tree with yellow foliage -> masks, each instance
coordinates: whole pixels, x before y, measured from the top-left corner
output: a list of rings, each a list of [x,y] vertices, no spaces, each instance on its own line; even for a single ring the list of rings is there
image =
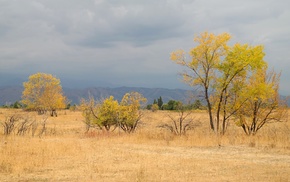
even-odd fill
[[[128,133],[134,132],[142,116],[142,114],[140,110],[140,107],[145,105],[144,104],[147,102],[147,99],[142,96],[143,95],[137,92],[132,92],[130,93],[126,93],[123,97],[119,107],[119,119],[118,123],[120,128],[124,131]]]
[[[143,97],[140,93],[136,92],[131,92],[124,95],[122,100],[119,105],[117,99],[116,101],[112,95],[101,102],[97,102],[93,97],[90,97],[89,100],[82,99],[79,107],[82,111],[85,119],[85,123],[87,128],[87,133],[92,126],[101,130],[110,131],[114,131],[118,127],[128,134],[135,131],[138,125],[142,115],[140,108],[146,102],[146,98]]]
[[[187,68],[187,70],[182,73],[184,82],[194,87],[201,88],[206,102],[209,116],[210,128],[218,134],[224,134],[226,130],[229,118],[234,117],[246,106],[256,98],[263,98],[262,92],[253,93],[249,91],[254,88],[264,90],[262,86],[251,84],[249,79],[261,81],[256,73],[261,73],[267,69],[267,64],[264,60],[263,46],[250,46],[246,44],[236,44],[232,46],[228,46],[227,44],[231,37],[228,33],[224,33],[217,35],[205,32],[193,40],[199,44],[190,50],[188,54],[183,50],[178,50],[171,53],[171,60],[178,64]],[[266,94],[270,97],[263,101],[268,103],[278,97],[278,89],[272,89],[277,91]],[[279,85],[279,81],[275,78],[270,85]],[[189,55],[190,59],[186,59],[186,55]],[[280,105],[275,105],[276,109]],[[266,84],[266,82],[261,82]]]
[[[237,125],[242,127],[244,132],[248,135],[254,135],[266,124],[270,122],[281,121],[287,118],[287,106],[286,102],[280,99],[279,90],[279,84],[280,74],[278,74],[273,71],[267,73],[265,68],[251,75],[246,84],[240,95],[239,101],[244,100],[245,104],[240,108],[236,114],[236,120]]]
[[[241,93],[244,89],[247,82],[248,78],[256,72],[267,68],[267,63],[263,60],[264,54],[263,50],[263,46],[248,46],[247,44],[243,45],[239,44],[235,44],[234,46],[230,47],[223,61],[218,65],[217,69],[216,82],[213,87],[212,102],[214,106],[215,115],[216,123],[216,129],[218,133],[221,128],[221,133],[224,134],[226,130],[227,122],[230,117],[235,115],[236,113],[243,105],[239,105],[237,106],[237,97],[240,98]],[[243,101],[238,104],[246,104]],[[250,99],[248,96],[244,101]]]
[[[102,129],[102,125],[97,122],[98,117],[97,114],[100,103],[99,103],[91,96],[90,95],[88,100],[87,100],[83,98],[81,99],[80,104],[78,107],[78,109],[82,111],[82,114],[85,119],[83,122],[85,123],[86,127],[86,132],[88,132],[89,131],[91,127],[96,127],[100,129]]]
[[[38,111],[39,114],[42,114],[47,111],[50,111],[51,116],[57,116],[57,114],[56,110],[65,108],[66,104],[66,98],[63,94],[62,88],[59,79],[50,74],[42,73],[37,73],[30,76],[29,77],[28,81],[23,83],[24,89],[22,93],[22,103],[25,104],[28,110],[33,110]]]
[[[195,87],[195,86],[199,87],[203,89],[204,96],[205,102],[206,100],[209,116],[209,120],[211,129],[215,130],[214,120],[213,105],[212,101],[210,99],[210,93],[212,93],[218,75],[218,71],[217,69],[223,57],[227,56],[227,51],[230,47],[226,44],[230,40],[230,36],[228,33],[224,33],[216,36],[216,35],[206,32],[194,38],[194,41],[198,43],[198,45],[190,50],[189,53],[190,58],[188,61],[186,58],[187,53],[183,50],[178,50],[171,53],[171,60],[178,64],[189,69],[185,71],[182,74],[184,82],[189,85]]]
[[[110,96],[110,97],[106,99],[98,106],[96,115],[96,124],[97,122],[98,126],[103,126],[108,132],[113,126],[113,130],[117,127],[118,119],[118,114],[119,104],[117,100],[115,100],[113,96]]]

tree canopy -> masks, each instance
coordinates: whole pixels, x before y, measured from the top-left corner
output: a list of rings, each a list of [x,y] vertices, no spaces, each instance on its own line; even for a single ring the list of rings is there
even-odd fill
[[[49,111],[51,112],[51,116],[57,116],[56,111],[56,109],[61,109],[66,107],[66,98],[63,94],[62,88],[59,79],[50,74],[42,73],[37,73],[30,76],[29,77],[28,81],[23,83],[24,89],[23,93],[22,94],[22,103],[25,105],[27,109],[31,110],[35,110],[39,112],[40,113],[44,113],[45,111]]]

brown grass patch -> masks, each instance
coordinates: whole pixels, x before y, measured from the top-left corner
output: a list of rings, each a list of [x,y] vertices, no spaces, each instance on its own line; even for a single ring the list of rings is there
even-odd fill
[[[111,133],[93,130],[85,134],[85,129],[80,112],[61,111],[58,118],[48,118],[46,134],[42,137],[22,136],[11,135],[7,137],[0,134],[0,181],[288,181],[290,177],[290,123],[275,123],[267,125],[254,137],[248,137],[234,123],[230,124],[226,135],[219,138],[211,132],[204,112],[194,112],[194,117],[202,125],[190,131],[184,136],[175,136],[165,129],[156,127],[171,120],[167,117],[168,112],[155,112],[145,111],[142,123],[135,133],[129,135],[117,130]],[[10,112],[16,112],[9,110],[0,110],[0,121]]]

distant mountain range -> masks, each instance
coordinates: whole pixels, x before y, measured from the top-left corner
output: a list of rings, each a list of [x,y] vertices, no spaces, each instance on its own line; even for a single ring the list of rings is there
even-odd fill
[[[3,105],[10,105],[10,104],[15,102],[21,100],[22,90],[23,92],[23,87],[19,86],[9,86],[3,87],[4,86],[0,87],[0,103],[1,107]]]
[[[78,104],[81,98],[85,98],[87,99],[90,95],[99,100],[106,98],[112,95],[116,99],[120,101],[125,93],[132,92],[138,92],[142,94],[147,100],[149,104],[153,103],[154,99],[158,99],[161,96],[164,103],[166,103],[170,100],[178,100],[187,103],[190,101],[192,102],[194,99],[189,100],[193,97],[194,93],[188,90],[178,89],[152,88],[132,87],[103,88],[101,87],[96,87],[94,88],[75,89],[67,88],[63,88],[64,94],[72,104]],[[23,86],[8,86],[4,87],[0,87],[0,105],[9,105],[19,100],[20,102],[23,89]]]
[[[75,89],[67,88],[63,88],[64,94],[67,97],[71,104],[79,104],[81,98],[87,99],[91,94],[96,100],[100,100],[112,96],[119,101],[121,100],[125,93],[132,92],[138,92],[142,94],[147,100],[147,104],[152,104],[154,100],[159,98],[161,96],[164,103],[166,103],[170,100],[176,100],[181,101],[186,104],[190,102],[193,103],[193,101],[197,99],[201,99],[196,92],[191,91],[182,89],[177,89],[155,88],[131,87],[103,88],[105,87],[91,87],[93,88]],[[2,86],[0,89],[0,106],[5,105],[9,105],[21,100],[22,90],[23,92],[23,86]],[[285,95],[280,97],[283,99],[286,99]],[[288,101],[288,106],[290,106],[290,98]]]

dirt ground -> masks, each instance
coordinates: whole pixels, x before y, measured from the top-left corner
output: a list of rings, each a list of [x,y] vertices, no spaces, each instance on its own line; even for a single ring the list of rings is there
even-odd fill
[[[262,181],[290,181],[290,158],[289,145],[283,148],[271,143],[265,144],[260,140],[251,146],[246,142],[241,142],[244,138],[239,138],[231,133],[223,141],[221,146],[209,141],[213,138],[198,134],[188,137],[176,137],[159,130],[148,132],[144,129],[134,134],[111,134],[95,132],[85,135],[80,113],[66,113],[57,118],[49,118],[49,124],[46,135],[41,137],[21,136],[12,136],[6,137],[0,134],[0,181],[123,181]],[[165,122],[159,114],[149,114],[144,122],[148,122],[147,128],[157,122]],[[234,142],[230,142],[232,138],[235,138]]]

